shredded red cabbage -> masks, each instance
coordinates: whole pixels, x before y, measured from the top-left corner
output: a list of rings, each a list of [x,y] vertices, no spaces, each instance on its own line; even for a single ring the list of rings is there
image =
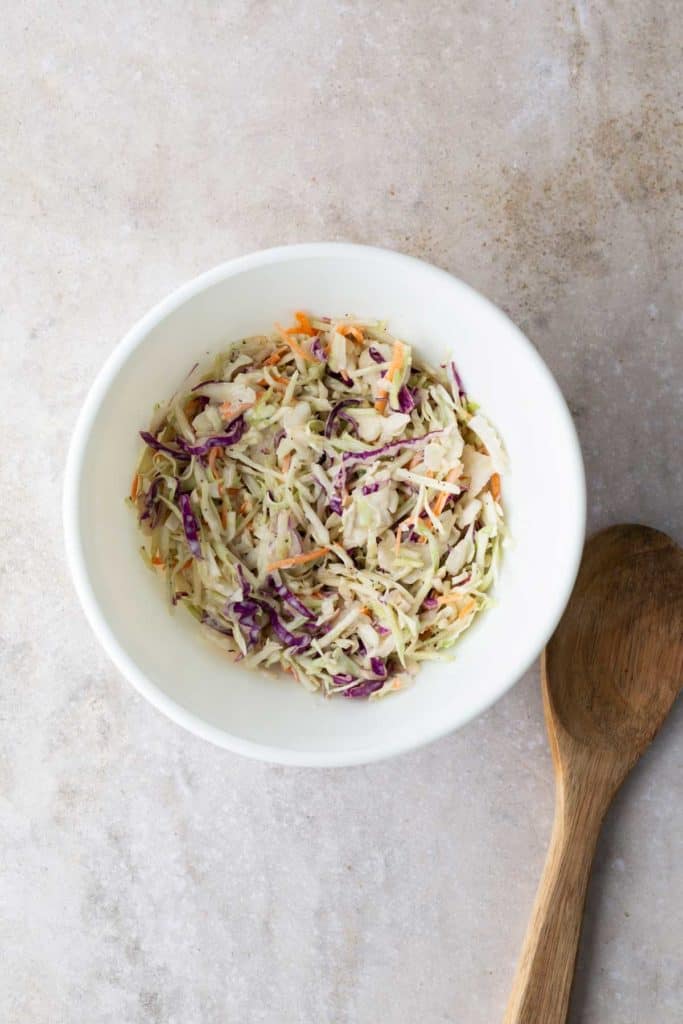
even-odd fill
[[[270,577],[269,583],[274,592],[287,604],[301,615],[310,620],[314,620],[315,616],[291,590],[283,584],[276,581]]]
[[[399,439],[388,443],[379,448],[370,450],[363,452],[345,452],[342,457],[342,462],[348,462],[358,460],[363,460],[383,455],[389,452],[399,450],[400,448],[409,447],[425,443],[431,438],[444,432],[441,428],[427,433],[418,437],[403,439]]]
[[[250,585],[247,580],[245,575],[243,566],[238,561],[236,564],[236,570],[240,583],[243,600],[249,597],[251,589]]]
[[[186,453],[193,456],[205,456],[213,447],[227,447],[235,444],[240,440],[247,429],[247,425],[242,414],[233,420],[224,434],[218,435],[208,438],[199,445],[191,445],[178,437],[178,442]]]
[[[314,338],[311,347],[311,352],[313,356],[321,362],[325,363],[327,357],[320,341],[320,337],[319,335]]]
[[[364,495],[368,495],[377,492],[380,488],[388,483],[388,480],[384,480],[380,481],[376,481],[370,484],[363,485],[360,492]]]
[[[157,492],[162,482],[163,477],[157,477],[152,481],[145,497],[142,511],[139,517],[139,522],[148,521],[149,528],[153,529],[157,526],[160,518],[160,512],[159,503],[157,500]]]
[[[327,375],[340,382],[346,387],[354,387],[354,382],[352,378],[345,380],[340,373],[333,371],[328,368],[327,371]]]
[[[450,362],[448,365],[454,386],[458,393],[460,399],[466,398],[466,391],[461,377],[454,362]]]
[[[166,453],[179,460],[187,460],[190,456],[185,452],[181,450],[175,449],[164,443],[159,441],[154,435],[146,431],[141,431],[140,436],[145,443],[154,450]]]
[[[346,685],[351,683],[357,678],[349,673],[338,673],[332,675],[332,678],[335,683],[339,685]]]
[[[262,628],[258,621],[258,616],[260,609],[260,603],[252,599],[247,599],[233,603],[232,608],[237,615],[240,626],[247,632],[248,646],[254,646],[259,643],[261,638]]]
[[[264,601],[258,601],[254,600],[266,613],[269,617],[271,628],[280,641],[287,646],[301,652],[309,647],[311,643],[311,637],[306,635],[301,635],[297,636],[289,631],[281,621],[276,612],[271,605]]]
[[[370,346],[368,349],[368,353],[375,363],[381,364],[387,361],[386,360],[375,346]]]
[[[388,670],[383,660],[378,657],[371,657],[370,664],[373,672],[377,677],[381,677],[382,679],[386,679],[388,672]]]
[[[399,390],[398,395],[399,408],[401,412],[408,413],[414,409],[416,405],[413,394],[409,388],[404,384]]]
[[[356,421],[351,417],[343,413],[343,409],[361,404],[360,400],[348,398],[341,401],[335,404],[328,415],[324,430],[324,437],[331,438],[334,427],[335,421],[341,414],[345,420],[350,421],[357,428]]]
[[[195,558],[202,559],[201,549],[199,539],[199,531],[197,521],[192,510],[190,498],[188,494],[180,494],[178,498],[178,504],[180,509],[184,531],[188,544],[189,549]]]
[[[350,698],[363,698],[368,697],[373,693],[382,688],[386,679],[372,679],[363,681],[343,692],[343,696]]]

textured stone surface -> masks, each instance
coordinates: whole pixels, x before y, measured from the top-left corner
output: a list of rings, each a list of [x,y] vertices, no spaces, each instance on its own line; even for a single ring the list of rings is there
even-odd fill
[[[425,257],[458,274],[503,306],[531,337],[557,376],[576,416],[588,470],[590,526],[635,518],[681,534],[680,390],[683,368],[680,247],[680,157],[675,131],[681,36],[678,3],[463,0],[426,4],[413,0],[93,3],[27,3],[7,6],[0,41],[0,156],[1,536],[0,929],[0,1019],[7,1024],[175,1022],[179,1024],[376,1024],[490,1024],[501,1016],[548,837],[552,811],[551,768],[544,738],[536,668],[499,704],[468,728],[418,753],[367,769],[308,772],[250,764],[187,736],[144,703],[110,666],[84,623],[67,575],[61,542],[60,481],[68,437],[88,385],[125,328],[174,286],[222,259],[267,245],[298,240],[345,239],[385,245]],[[663,1024],[681,1020],[683,708],[679,707],[613,807],[598,852],[571,1020],[575,1024]]]

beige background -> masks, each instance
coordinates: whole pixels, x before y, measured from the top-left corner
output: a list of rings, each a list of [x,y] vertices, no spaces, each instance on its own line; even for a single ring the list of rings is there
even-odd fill
[[[65,570],[60,523],[60,481],[68,438],[89,383],[126,328],[178,283],[226,258],[275,243],[324,239],[365,241],[422,256],[458,274],[502,306],[528,333],[559,379],[577,421],[588,469],[590,528],[620,520],[643,520],[681,535],[680,393],[683,365],[680,247],[680,5],[674,0],[528,0],[293,2],[5,3],[0,47],[0,215],[1,475],[0,1017],[5,1024],[168,1022],[214,1024],[491,1024],[500,1018],[544,852],[552,813],[552,786],[535,669],[485,717],[420,753],[367,769],[323,771],[286,770],[248,763],[184,734],[144,703],[109,665],[84,622]],[[683,710],[680,705],[609,815],[591,885],[572,1024],[674,1024],[683,1002]]]

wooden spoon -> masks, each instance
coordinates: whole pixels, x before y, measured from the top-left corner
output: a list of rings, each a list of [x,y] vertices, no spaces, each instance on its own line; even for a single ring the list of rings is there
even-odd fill
[[[664,534],[647,527],[626,524],[605,530],[587,542],[576,586],[563,617],[543,656],[542,674],[545,714],[556,775],[556,811],[550,846],[505,1019],[505,1024],[561,1024],[566,1020],[588,880],[601,822],[618,788],[656,734],[672,706],[683,682],[683,550]]]

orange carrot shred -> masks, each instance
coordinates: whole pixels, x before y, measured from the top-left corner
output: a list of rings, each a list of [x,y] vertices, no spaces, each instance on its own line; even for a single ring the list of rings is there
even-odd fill
[[[215,465],[218,455],[222,454],[222,450],[219,446],[215,446],[210,450],[208,458],[208,463],[212,473],[215,477]]]
[[[159,567],[164,567],[165,564],[163,559],[157,554],[151,559],[152,565]]]
[[[309,319],[306,313],[302,311],[296,311],[294,314],[295,320],[297,321],[296,325],[286,330],[286,334],[305,334],[309,336],[314,336],[317,332],[313,329]]]
[[[441,492],[432,507],[433,514],[438,518],[442,513],[450,495],[446,492]],[[454,483],[459,478],[460,474],[459,469],[453,468],[449,472],[445,480],[450,483]]]
[[[390,364],[386,372],[385,376],[380,383],[381,394],[379,394],[375,402],[375,410],[383,414],[386,409],[388,398],[387,393],[388,389],[387,385],[392,382],[396,372],[400,371],[403,365],[404,351],[404,346],[400,341],[396,341],[394,347]]]
[[[346,337],[350,336],[354,338],[359,344],[363,344],[365,340],[362,331],[357,326],[350,324],[340,324],[335,327],[336,332]]]
[[[242,403],[233,407],[230,402],[225,401],[219,407],[219,413],[223,421],[226,422],[237,417],[241,413],[253,407],[254,403]]]
[[[277,365],[285,354],[288,348],[284,347],[275,351],[263,362],[262,366],[270,366]]]
[[[311,354],[306,352],[280,325],[276,324],[276,328],[279,333],[288,346],[301,358],[306,361],[315,363],[317,361]]]
[[[268,566],[266,571],[269,573],[279,569],[285,569],[317,559],[328,553],[331,548],[323,547],[306,553],[282,559],[272,563]]]
[[[133,501],[136,499],[139,492],[139,487],[140,479],[139,474],[136,473],[132,480],[130,493],[130,497]]]
[[[498,502],[501,496],[501,481],[499,473],[494,473],[491,478],[491,492],[493,497],[496,502]]]

